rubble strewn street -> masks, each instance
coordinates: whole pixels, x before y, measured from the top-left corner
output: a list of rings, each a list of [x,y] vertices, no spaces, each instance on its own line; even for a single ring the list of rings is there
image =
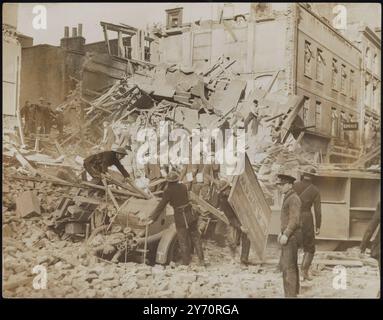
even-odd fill
[[[72,28],[72,36],[67,25],[59,47],[37,45],[8,25],[6,41],[22,46],[21,96],[9,98],[15,105],[14,111],[6,110],[2,117],[8,121],[3,131],[2,221],[3,295],[8,298],[376,298],[380,293],[380,185],[381,163],[380,113],[376,112],[378,80],[374,72],[364,80],[367,65],[355,39],[330,27],[320,5],[252,3],[248,15],[227,13],[227,3],[218,9],[218,19],[182,23],[182,8],[166,9],[167,25],[147,25],[146,30],[119,23],[98,21],[104,41],[86,44],[82,24]],[[314,47],[310,37],[337,42]],[[40,58],[48,47],[46,64],[41,67]],[[361,82],[366,84],[365,92],[356,88]],[[371,90],[374,99],[366,99]],[[337,49],[340,56],[331,57]]]

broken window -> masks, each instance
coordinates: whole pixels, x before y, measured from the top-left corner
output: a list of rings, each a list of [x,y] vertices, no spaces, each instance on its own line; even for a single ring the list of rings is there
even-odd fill
[[[304,73],[306,76],[311,77],[312,75],[312,67],[313,55],[311,49],[311,43],[310,43],[307,41],[305,41],[305,45],[304,62]]]
[[[332,89],[334,90],[338,90],[338,71],[337,60],[333,58],[332,63]]]
[[[335,107],[332,107],[331,110],[331,135],[334,137],[338,137],[339,135],[339,117],[337,111]]]
[[[132,57],[132,50],[131,41],[131,37],[124,37],[123,40],[124,54],[125,58],[131,59]]]
[[[324,72],[325,62],[323,55],[323,51],[322,50],[318,48],[317,51],[317,57],[316,74],[316,78],[319,82],[323,83],[324,76]]]
[[[320,130],[321,128],[321,103],[320,101],[316,101],[315,112],[315,125],[317,130]]]
[[[340,91],[344,94],[346,94],[346,84],[347,78],[346,67],[343,63],[341,66],[341,76]]]
[[[146,61],[150,61],[150,55],[151,57],[150,50],[150,41],[145,39],[144,44],[144,60]]]

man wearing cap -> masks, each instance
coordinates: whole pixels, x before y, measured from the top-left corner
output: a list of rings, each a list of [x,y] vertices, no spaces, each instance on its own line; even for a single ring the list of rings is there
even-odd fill
[[[281,245],[281,255],[279,264],[283,275],[283,281],[285,297],[296,297],[299,292],[299,280],[298,257],[299,237],[301,201],[299,197],[293,189],[293,185],[295,178],[289,175],[279,174],[277,185],[284,196],[281,212],[281,232],[278,237],[278,241]]]
[[[302,235],[302,242],[304,253],[303,262],[302,260],[301,268],[303,280],[311,280],[309,273],[309,269],[313,260],[315,251],[315,235],[318,235],[320,231],[321,221],[321,197],[318,189],[312,182],[312,176],[316,173],[315,169],[312,169],[308,172],[304,172],[302,180],[294,184],[293,188],[300,198],[301,202],[301,213]],[[314,207],[315,219],[315,228],[314,225],[313,215],[311,211],[312,206]]]
[[[185,184],[179,182],[179,175],[173,171],[168,174],[166,179],[168,183],[168,185],[163,194],[162,199],[151,214],[148,223],[151,223],[157,219],[168,203],[174,208],[174,218],[180,250],[181,250],[182,262],[185,265],[189,265],[191,257],[190,239],[198,257],[200,265],[205,265],[200,233],[198,229],[198,216],[193,212],[189,197],[187,188]]]
[[[125,178],[129,177],[129,174],[122,165],[120,161],[122,159],[127,155],[125,148],[119,148],[115,151],[105,151],[92,155],[88,157],[84,160],[84,167],[87,172],[95,179],[94,183],[100,184],[102,179],[101,174],[105,174],[110,166],[115,165],[120,172]]]
[[[230,185],[228,181],[224,180],[220,180],[218,184],[219,200],[219,207],[224,213],[228,219],[233,232],[228,232],[226,233],[229,244],[229,248],[234,256],[236,248],[239,238],[241,241],[242,246],[241,249],[241,255],[240,260],[242,264],[247,265],[249,264],[249,259],[248,261],[250,250],[250,241],[247,235],[246,230],[241,224],[236,214],[229,203],[228,199],[230,192]]]

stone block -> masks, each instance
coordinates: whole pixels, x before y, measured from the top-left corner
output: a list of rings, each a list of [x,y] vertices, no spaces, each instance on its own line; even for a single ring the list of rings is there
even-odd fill
[[[40,202],[35,192],[31,191],[24,191],[16,200],[16,209],[20,217],[25,218],[29,218],[35,216],[41,216]]]

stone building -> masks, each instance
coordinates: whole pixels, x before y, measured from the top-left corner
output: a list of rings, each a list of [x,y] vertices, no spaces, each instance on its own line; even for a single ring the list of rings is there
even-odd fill
[[[167,25],[159,41],[160,61],[176,63],[203,69],[204,65],[211,65],[221,55],[229,56],[237,61],[233,68],[242,78],[247,80],[247,89],[264,88],[278,71],[278,77],[272,90],[290,94],[299,94],[305,96],[305,103],[300,115],[307,126],[316,126],[307,131],[303,140],[305,150],[321,151],[325,160],[333,162],[352,161],[358,157],[360,144],[358,132],[345,131],[342,123],[358,122],[360,117],[361,50],[341,32],[333,27],[328,19],[316,13],[310,5],[291,3],[255,3],[248,6],[248,11],[229,16],[224,6],[217,19],[193,22],[182,22],[182,9],[167,11]],[[168,22],[175,19],[178,22],[174,25]]]
[[[381,93],[381,5],[378,3],[369,3],[368,5],[364,3],[316,3],[313,9],[327,20],[332,21],[335,15],[341,16],[343,26],[339,30],[343,35],[359,48],[361,55],[360,71],[361,75],[359,84],[360,92],[358,103],[360,115],[359,128],[359,134],[360,143],[362,147],[367,143],[368,137],[371,133],[371,129],[380,130],[381,103],[380,99]]]

